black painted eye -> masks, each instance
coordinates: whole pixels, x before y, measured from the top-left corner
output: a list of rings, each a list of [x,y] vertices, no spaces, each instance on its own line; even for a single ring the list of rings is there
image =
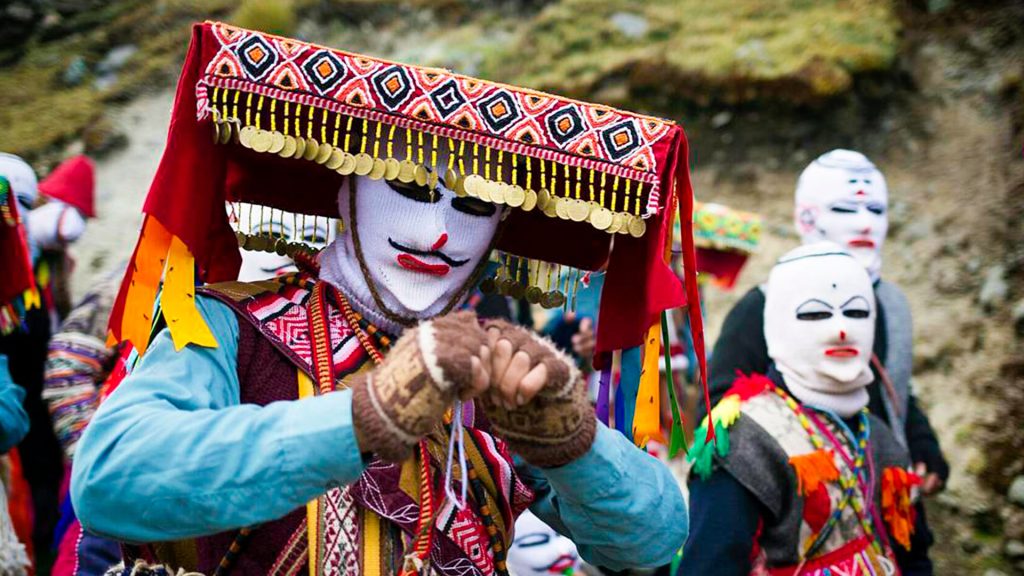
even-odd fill
[[[885,205],[878,203],[872,202],[867,205],[867,209],[871,212],[877,215],[881,215],[885,213],[886,209]]]
[[[856,213],[857,211],[856,207],[845,205],[834,205],[830,207],[830,211],[837,213]]]
[[[490,203],[471,197],[456,197],[452,199],[452,207],[461,212],[474,216],[489,217],[495,214],[496,210],[496,206]]]
[[[798,320],[809,321],[816,321],[829,319],[833,316],[832,307],[827,303],[821,300],[812,298],[806,301],[799,306],[796,311],[796,316]]]
[[[328,239],[319,232],[310,232],[304,235],[303,235],[302,239],[304,242],[318,244],[325,244]]]
[[[425,186],[420,186],[414,182],[408,183],[404,183],[395,179],[394,181],[387,181],[388,186],[395,191],[405,197],[418,202],[429,203],[435,203],[439,201],[442,195]]]
[[[544,545],[550,543],[550,535],[542,533],[538,533],[536,534],[528,534],[520,538],[517,538],[514,543],[521,547],[530,547]]]
[[[871,305],[866,298],[859,296],[854,296],[841,306],[844,316],[853,319],[867,319],[870,315]]]

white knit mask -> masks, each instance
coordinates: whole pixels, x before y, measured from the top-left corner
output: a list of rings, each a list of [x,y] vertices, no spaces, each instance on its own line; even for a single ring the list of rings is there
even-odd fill
[[[769,354],[793,395],[810,405],[835,411],[845,417],[851,416],[867,404],[866,386],[874,379],[869,366],[873,347],[876,307],[872,284],[864,269],[847,251],[829,241],[798,247],[784,255],[771,271],[765,292],[764,332]]]
[[[381,305],[394,315],[411,319],[432,317],[451,304],[487,253],[503,212],[496,206],[470,197],[458,198],[442,179],[433,191],[424,187],[355,176],[355,223],[351,222],[350,205],[351,192],[350,179],[340,189],[338,199],[339,210],[348,231],[321,259],[322,277],[337,285],[365,307],[379,304],[367,294],[371,282],[379,297]],[[362,274],[358,259],[361,255],[367,274]]]
[[[849,150],[837,149],[820,156],[805,169],[799,178],[796,190],[795,225],[805,244],[825,240],[833,242],[848,250],[865,268],[873,280],[879,279],[882,262],[881,250],[888,230],[888,195],[886,181],[880,171],[862,154]]]
[[[47,203],[28,212],[27,219],[28,235],[33,254],[37,255],[40,250],[62,250],[79,239],[86,230],[86,221],[76,208],[57,200],[49,200]]]
[[[289,242],[299,242],[316,249],[322,249],[334,239],[335,233],[336,219],[295,214],[290,212],[240,203],[233,207],[229,204],[229,215],[233,225],[243,232],[255,235],[270,235],[283,238]],[[256,281],[283,275],[297,270],[292,258],[272,252],[241,250],[242,261],[238,277],[240,281]]]
[[[580,562],[575,544],[569,539],[559,534],[553,529],[527,510],[516,520],[514,537],[508,553],[508,568],[512,576],[550,576],[554,574],[566,574],[580,571]]]

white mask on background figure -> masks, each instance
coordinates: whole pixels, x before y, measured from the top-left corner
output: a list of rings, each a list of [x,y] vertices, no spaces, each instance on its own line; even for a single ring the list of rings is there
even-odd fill
[[[228,206],[229,218],[233,228],[251,235],[266,235],[306,245],[314,249],[322,249],[335,239],[336,219],[297,214],[243,203]],[[238,277],[239,281],[251,281],[267,279],[297,271],[292,259],[288,256],[270,252],[255,250],[241,250],[242,261]]]
[[[569,539],[561,535],[526,509],[516,521],[514,537],[509,550],[507,562],[511,576],[550,576],[554,574],[565,575],[579,571],[581,564],[575,544]]]
[[[873,379],[870,364],[874,339],[876,306],[872,284],[865,270],[847,251],[829,241],[799,247],[784,255],[771,271],[765,291],[764,331],[769,354],[793,395],[810,405],[835,411],[844,417],[851,416],[867,404],[867,393],[865,388]]]
[[[882,262],[881,250],[888,230],[888,191],[884,176],[864,155],[853,151],[837,149],[823,155],[812,162],[801,174],[796,188],[795,225],[805,244],[826,240],[836,243],[851,253],[867,270],[873,281],[879,279]]]

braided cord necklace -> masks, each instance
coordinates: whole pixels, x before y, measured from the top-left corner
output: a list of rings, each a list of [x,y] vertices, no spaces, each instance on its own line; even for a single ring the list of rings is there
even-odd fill
[[[856,491],[864,464],[869,432],[868,411],[865,407],[859,414],[858,434],[855,439],[855,454],[853,458],[845,457],[845,448],[834,437],[829,440],[833,448],[839,452],[850,465],[850,469],[840,471],[839,483],[843,491],[838,504],[823,527],[808,544],[803,555],[804,559],[801,565],[814,555],[825,543],[848,505],[852,506],[862,527],[871,540],[874,548],[879,549],[871,522],[864,517],[862,504],[856,496]],[[823,450],[827,447],[825,441],[811,422],[803,407],[784,390],[776,385],[773,390],[786,404],[794,414],[816,449]]]

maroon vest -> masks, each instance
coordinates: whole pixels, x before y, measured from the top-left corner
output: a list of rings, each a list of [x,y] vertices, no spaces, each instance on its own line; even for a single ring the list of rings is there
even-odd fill
[[[265,405],[275,401],[298,399],[296,367],[247,321],[239,317],[239,332],[237,361],[241,403]],[[277,559],[288,540],[297,529],[304,529],[306,522],[306,507],[300,507],[279,520],[263,524],[253,530],[242,553],[235,559],[230,574],[235,575],[266,575]],[[229,549],[239,531],[233,531],[196,539],[198,571],[204,574],[213,574],[218,564]]]

